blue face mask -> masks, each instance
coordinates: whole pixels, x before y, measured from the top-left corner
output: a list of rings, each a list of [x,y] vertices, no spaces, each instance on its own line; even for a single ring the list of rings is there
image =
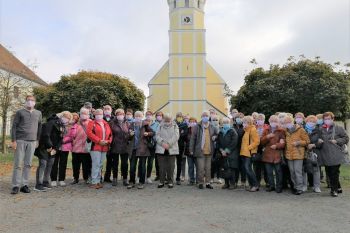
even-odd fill
[[[317,122],[318,125],[323,125],[323,119],[318,119]]]
[[[229,124],[223,124],[223,129],[226,131],[230,129],[231,127],[231,125]]]
[[[242,122],[241,118],[236,118],[235,120],[236,124],[241,125],[242,123]]]
[[[202,116],[202,122],[206,123],[209,122],[209,117],[208,116],[204,116],[203,118]]]

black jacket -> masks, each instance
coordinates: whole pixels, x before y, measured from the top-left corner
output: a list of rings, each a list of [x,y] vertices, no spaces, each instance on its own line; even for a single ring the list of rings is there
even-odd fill
[[[48,151],[46,150],[52,148],[57,151],[59,150],[62,144],[63,137],[65,129],[65,127],[61,122],[59,118],[56,114],[55,114],[48,118],[47,123],[43,124],[42,129],[41,135],[39,143],[39,146],[35,152],[35,155],[40,159],[47,159],[49,155]]]
[[[238,135],[235,129],[231,129],[224,135],[222,131],[219,133],[217,142],[219,151],[221,154],[221,149],[226,151],[227,153],[227,157],[223,157],[224,159],[224,164],[223,164],[225,169],[230,168],[238,168],[238,160],[240,152],[240,147],[237,146],[238,140]]]

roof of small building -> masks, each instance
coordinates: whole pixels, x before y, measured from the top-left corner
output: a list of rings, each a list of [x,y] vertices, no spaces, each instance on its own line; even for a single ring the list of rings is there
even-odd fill
[[[10,72],[31,81],[44,86],[45,86],[49,85],[44,81],[18,59],[10,52],[3,46],[0,43],[0,69],[2,69],[8,72]]]

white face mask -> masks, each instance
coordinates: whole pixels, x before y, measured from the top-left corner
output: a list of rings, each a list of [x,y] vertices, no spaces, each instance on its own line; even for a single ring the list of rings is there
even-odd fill
[[[26,104],[26,107],[30,108],[34,108],[35,104],[35,101],[33,100],[27,100],[25,106]]]
[[[97,120],[102,120],[103,119],[103,115],[96,115],[95,118]]]
[[[117,118],[119,121],[123,121],[124,119],[124,115],[118,115]]]

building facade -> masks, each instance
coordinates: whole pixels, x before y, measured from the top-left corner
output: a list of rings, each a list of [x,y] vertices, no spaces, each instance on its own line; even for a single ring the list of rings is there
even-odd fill
[[[214,69],[206,60],[206,31],[204,23],[205,12],[204,11],[206,0],[168,0],[170,24],[169,35],[169,59],[152,79],[149,83],[149,95],[147,99],[148,109],[154,112],[161,111],[169,113],[173,115],[177,112],[181,112],[192,116],[199,117],[204,110],[215,109],[218,114],[222,116],[227,115],[229,110],[228,100],[225,96],[225,87],[226,83]]]

